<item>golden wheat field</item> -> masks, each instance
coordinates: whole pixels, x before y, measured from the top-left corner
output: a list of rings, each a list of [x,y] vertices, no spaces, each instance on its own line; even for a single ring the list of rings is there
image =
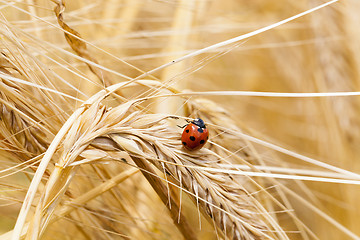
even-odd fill
[[[356,0],[256,0],[112,0],[106,1],[26,0],[20,1],[0,0],[0,240],[32,239],[146,239],[180,239],[199,240],[234,239],[327,240],[360,239],[360,147],[360,13],[360,2]],[[204,120],[210,137],[202,148],[190,150],[188,144],[206,140],[205,128],[191,123],[198,118]],[[185,130],[192,126],[203,133],[191,132],[185,135]]]

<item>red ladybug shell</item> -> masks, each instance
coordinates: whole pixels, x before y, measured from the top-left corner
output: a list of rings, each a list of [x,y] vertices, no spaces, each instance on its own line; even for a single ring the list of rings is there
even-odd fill
[[[205,125],[201,119],[196,119],[196,120],[187,125],[184,130],[182,134],[181,140],[184,147],[189,150],[195,150],[199,149],[204,146],[204,145],[208,139],[209,134],[207,129]],[[198,120],[200,120],[202,124],[203,125],[198,126]]]

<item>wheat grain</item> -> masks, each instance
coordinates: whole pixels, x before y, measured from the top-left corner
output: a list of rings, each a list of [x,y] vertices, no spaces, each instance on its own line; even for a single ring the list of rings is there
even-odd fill
[[[164,122],[164,116],[156,114],[152,115],[145,115],[138,112],[132,112],[129,103],[108,110],[96,102],[80,114],[73,123],[65,137],[61,156],[54,171],[51,175],[37,209],[27,236],[37,237],[48,224],[55,208],[70,182],[76,170],[77,166],[94,161],[107,154],[103,150],[82,162],[78,162],[80,154],[91,145],[96,147],[96,141],[92,144],[95,139],[100,139],[104,150],[104,142],[108,141],[108,148],[116,146],[116,149],[126,151],[135,159],[142,159],[150,161],[161,170],[169,174],[176,185],[183,188],[192,195],[201,208],[218,226],[229,238],[240,239],[248,239],[269,238],[269,230],[264,223],[263,214],[256,205],[251,203],[254,199],[250,197],[246,190],[241,187],[241,183],[237,182],[226,174],[218,173],[216,174],[185,167],[188,165],[217,167],[221,160],[220,156],[209,150],[204,150],[192,155],[180,149],[179,136],[173,128],[167,126]],[[90,123],[88,119],[94,119]]]

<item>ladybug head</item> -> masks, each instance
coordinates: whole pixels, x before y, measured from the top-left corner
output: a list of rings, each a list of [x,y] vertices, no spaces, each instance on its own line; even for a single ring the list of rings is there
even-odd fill
[[[191,122],[192,123],[196,125],[201,128],[206,128],[206,126],[203,120],[199,118],[196,119]]]

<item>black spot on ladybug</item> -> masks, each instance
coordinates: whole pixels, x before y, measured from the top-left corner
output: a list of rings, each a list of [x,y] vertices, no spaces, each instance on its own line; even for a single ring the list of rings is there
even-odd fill
[[[204,144],[204,142],[206,141],[202,140],[201,139],[200,144]]]
[[[186,142],[182,142],[183,145],[186,146]]]
[[[186,133],[189,133],[189,129],[188,130],[187,128]]]
[[[203,128],[198,128],[197,131],[201,133],[203,133]]]
[[[207,141],[209,137],[207,135]]]
[[[190,136],[190,140],[193,141],[195,141],[195,137],[194,136]]]

